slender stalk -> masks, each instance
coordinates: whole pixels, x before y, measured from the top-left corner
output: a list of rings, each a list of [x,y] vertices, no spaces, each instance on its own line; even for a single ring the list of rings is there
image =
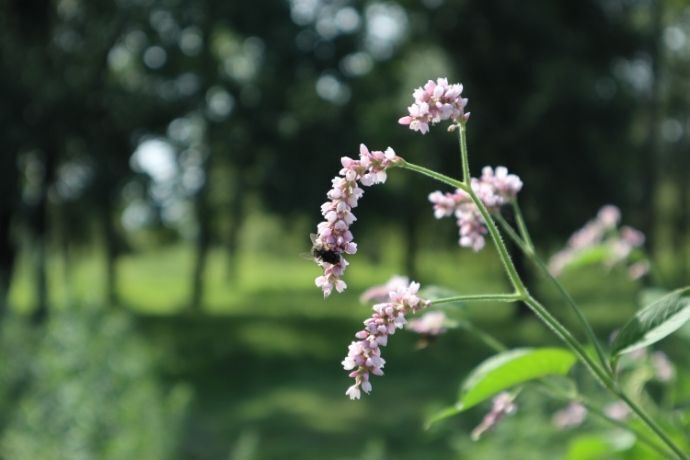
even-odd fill
[[[610,376],[613,374],[603,348],[596,336],[590,324],[586,319],[582,311],[569,293],[558,279],[552,275],[548,268],[537,254],[532,245],[527,228],[522,223],[521,230],[522,238],[520,238],[512,227],[501,215],[496,218],[506,233],[526,255],[554,285],[574,312],[584,329],[589,342],[594,346],[601,364]],[[519,212],[519,205],[514,201],[517,216]]]
[[[526,225],[517,199],[513,199],[512,204],[516,221],[522,238],[526,244],[530,251],[534,252],[534,245],[532,241]]]
[[[598,363],[591,358],[580,342],[575,339],[568,329],[563,326],[550,312],[533,297],[529,296],[524,302],[535,314],[538,318],[548,326],[571,349],[590,372],[603,386],[613,392],[615,392],[616,388],[615,384],[604,369],[601,368]]]
[[[414,171],[456,188],[467,191],[467,187],[464,183],[445,175],[441,174],[429,169],[403,160],[404,161],[399,162],[398,166],[406,169]]]
[[[458,327],[470,333],[478,338],[481,342],[494,351],[498,352],[502,352],[508,349],[505,345],[491,335],[485,331],[466,321],[458,321]]]
[[[621,398],[656,435],[663,440],[665,444],[669,447],[680,460],[688,460],[689,457],[683,452],[660,426],[634,401],[621,390],[616,391],[617,396]]]
[[[471,178],[469,166],[468,153],[466,138],[466,121],[461,121],[457,123],[461,157],[461,161],[462,169],[463,181],[469,188]]]
[[[595,405],[582,395],[576,392],[574,395],[565,393],[547,381],[541,379],[537,388],[541,391],[554,398],[569,402],[576,401],[583,405],[593,414],[606,422],[633,434],[641,441],[665,457],[672,458],[670,451],[643,432],[630,426],[622,421],[611,418],[602,411]],[[459,321],[457,326],[477,337],[484,345],[496,352],[501,352],[505,351],[509,348],[489,333],[467,321]]]
[[[513,286],[523,302],[531,309],[540,320],[544,323],[571,349],[590,372],[602,385],[612,393],[620,397],[659,437],[681,460],[688,460],[688,458],[665,432],[633,401],[625,395],[611,376],[607,367],[603,367],[588,355],[581,343],[575,339],[568,329],[559,322],[547,309],[531,296],[519,275],[511,259],[501,235],[493,219],[484,205],[470,186],[470,180],[465,127],[464,123],[459,123],[461,156],[464,181],[460,182],[448,177],[422,167],[401,161],[400,166],[420,173],[463,190],[468,193],[482,216],[499,255],[500,259]]]
[[[659,444],[645,433],[628,425],[624,422],[615,419],[608,416],[595,405],[580,396],[577,401],[588,409],[587,410],[604,421],[624,430],[628,431],[635,435],[638,439],[660,454],[668,458],[674,458],[675,455],[664,446]]]
[[[522,296],[519,294],[479,294],[477,295],[462,295],[431,300],[431,305],[437,305],[445,303],[458,302],[460,301],[471,302],[496,301],[501,302],[516,302],[522,300]]]
[[[501,235],[492,217],[484,204],[478,197],[471,187],[467,187],[467,192],[482,216],[496,248],[502,263],[511,282],[517,293],[521,295],[523,301],[546,325],[552,329],[557,336],[569,346],[592,373],[596,377],[608,388],[613,390],[614,386],[606,371],[599,367],[586,352],[583,347],[562,324],[535,299],[531,296],[518,273],[511,259]],[[459,123],[463,166],[463,172],[468,172],[467,153],[464,124]]]
[[[527,289],[519,275],[512,261],[501,236],[489,212],[470,186],[467,191],[482,216],[496,248],[500,259],[511,282],[515,290],[525,298],[529,295]]]

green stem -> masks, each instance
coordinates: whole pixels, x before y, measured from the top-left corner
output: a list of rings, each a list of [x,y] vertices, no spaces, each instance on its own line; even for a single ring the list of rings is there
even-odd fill
[[[540,389],[552,398],[568,402],[575,402],[584,406],[589,412],[610,424],[634,434],[638,439],[652,448],[665,457],[670,458],[676,458],[665,446],[659,444],[644,432],[631,426],[620,420],[617,420],[608,416],[600,409],[583,395],[578,392],[574,394],[563,393],[560,388],[548,381],[544,380],[540,382]]]
[[[519,205],[517,199],[513,199],[512,204],[516,220],[521,235],[528,248],[533,252],[534,250],[534,245],[532,241],[526,225]]]
[[[457,123],[459,140],[461,155],[461,161],[462,169],[463,181],[469,188],[471,178],[469,166],[468,153],[466,138],[466,121],[461,121]]]
[[[585,399],[581,396],[578,397],[578,402],[587,408],[587,410],[604,421],[617,427],[632,433],[641,441],[665,457],[672,458],[676,455],[670,452],[666,447],[659,444],[645,433],[628,425],[624,422],[610,417],[603,412],[595,405]]]
[[[635,402],[621,390],[617,388],[616,395],[622,399],[655,434],[664,441],[664,442],[674,453],[680,460],[688,460],[689,457],[683,452],[660,426]]]
[[[642,442],[646,444],[662,455],[671,458],[670,451],[643,432],[630,426],[622,421],[611,418],[602,411],[595,405],[582,395],[578,393],[572,394],[563,393],[560,388],[557,387],[545,380],[540,380],[538,388],[543,392],[554,398],[569,402],[576,401],[586,407],[590,412],[604,421],[632,433]],[[476,337],[489,348],[496,352],[501,352],[505,351],[509,348],[489,333],[467,321],[459,321],[458,326]]]
[[[458,327],[470,333],[475,336],[483,343],[489,348],[496,352],[502,352],[508,349],[505,345],[485,331],[466,321],[458,321]]]
[[[462,301],[469,302],[495,301],[502,302],[514,302],[522,300],[522,296],[519,294],[478,294],[476,295],[462,295],[431,300],[431,305],[437,305],[445,303],[458,302]]]
[[[512,261],[501,236],[491,216],[483,203],[478,197],[471,187],[468,187],[467,192],[480,212],[493,241],[498,254],[513,287],[517,293],[521,294],[523,298],[529,297],[528,291],[517,271]]]
[[[604,350],[593,330],[583,313],[572,297],[559,280],[551,273],[546,265],[536,253],[529,237],[529,234],[523,222],[521,231],[522,237],[521,239],[512,227],[500,214],[497,219],[506,233],[524,253],[540,270],[553,284],[564,298],[575,314],[584,329],[589,342],[594,346],[599,360],[606,371],[611,377],[612,371]],[[514,202],[517,217],[519,211],[519,206]]]
[[[522,280],[519,276],[493,219],[484,205],[470,186],[470,181],[465,128],[464,123],[459,123],[462,167],[464,179],[462,183],[448,177],[427,169],[401,161],[399,166],[416,171],[440,181],[463,190],[468,193],[482,216],[496,248],[502,263],[511,282],[516,291],[523,301],[535,314],[546,325],[571,349],[590,372],[605,388],[625,401],[631,408],[659,437],[681,460],[687,460],[687,458],[671,439],[646,413],[621,391],[609,373],[608,368],[603,368],[587,354],[584,348],[560,322],[534,298],[529,293]]]
[[[418,165],[403,160],[396,164],[402,168],[414,171],[419,173],[451,186],[462,190],[467,192],[467,187],[464,183],[445,175],[438,173],[434,171]]]
[[[535,314],[541,320],[564,342],[568,345],[595,378],[606,388],[615,393],[615,385],[605,370],[600,367],[598,363],[593,360],[586,351],[580,342],[575,339],[568,329],[563,326],[550,312],[533,297],[529,296],[524,302]]]

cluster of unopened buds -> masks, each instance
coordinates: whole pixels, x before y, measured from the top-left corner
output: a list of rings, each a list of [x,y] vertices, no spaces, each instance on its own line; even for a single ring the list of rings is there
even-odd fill
[[[435,191],[429,195],[429,200],[433,205],[434,215],[437,219],[455,216],[459,230],[459,246],[472,248],[475,252],[481,250],[485,245],[485,235],[487,231],[482,217],[478,209],[467,192],[458,189],[453,193],[445,193]],[[500,166],[494,169],[488,166],[483,169],[481,178],[472,178],[471,187],[477,196],[491,212],[498,212],[502,206],[511,203],[522,188],[523,184],[519,177],[513,174],[509,174],[505,167]]]
[[[365,191],[358,185],[367,186],[385,182],[387,177],[386,170],[400,160],[391,147],[383,151],[371,151],[361,143],[359,159],[356,160],[346,156],[341,158],[342,169],[332,181],[332,188],[326,196],[330,199],[321,206],[321,212],[325,220],[318,224],[317,233],[313,239],[313,254],[316,261],[324,270],[323,275],[316,278],[315,284],[322,289],[324,296],[329,296],[334,288],[341,293],[346,287],[346,283],[341,279],[348,263],[342,254],[355,254],[358,249],[349,226],[357,219],[352,212]]]
[[[606,205],[599,210],[595,219],[591,220],[573,234],[568,241],[566,247],[552,256],[549,262],[549,270],[554,275],[560,275],[568,265],[579,259],[586,252],[595,248],[600,248],[605,251],[604,266],[608,268],[627,262],[635,249],[641,247],[645,240],[644,234],[638,230],[628,226],[619,227],[621,212],[616,206]],[[628,275],[633,279],[637,279],[648,273],[650,267],[648,260],[642,259],[628,264]]]
[[[347,389],[346,394],[352,399],[360,399],[362,391],[369,393],[372,388],[370,381],[370,375],[383,375],[383,368],[386,362],[381,356],[380,347],[387,345],[389,336],[394,334],[397,329],[401,329],[407,323],[406,316],[416,312],[428,306],[430,302],[421,298],[417,294],[420,284],[413,282],[406,286],[399,287],[389,292],[388,301],[374,305],[372,315],[364,321],[364,328],[354,335],[358,340],[352,342],[349,347],[348,354],[342,363],[345,370],[351,371],[349,375],[356,382]]]

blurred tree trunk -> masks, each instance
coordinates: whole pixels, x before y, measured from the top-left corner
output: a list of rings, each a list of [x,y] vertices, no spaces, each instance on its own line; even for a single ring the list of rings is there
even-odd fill
[[[57,147],[48,143],[44,148],[42,158],[44,171],[38,199],[32,214],[32,224],[35,242],[35,276],[37,301],[32,318],[35,323],[43,323],[48,316],[49,300],[48,274],[47,273],[49,233],[48,216],[48,200],[49,190],[54,181],[57,164]]]
[[[204,182],[198,191],[195,197],[195,206],[197,226],[197,233],[195,243],[195,259],[192,277],[192,290],[190,302],[191,309],[195,311],[201,311],[203,302],[204,282],[208,252],[210,244],[210,221],[211,215],[209,203],[208,204],[210,166],[212,154],[210,154],[204,163]],[[211,146],[209,134],[209,140],[207,145]]]
[[[16,211],[15,201],[18,194],[18,173],[16,170],[16,151],[7,152],[3,155],[0,155],[0,163],[3,171],[13,171],[4,175],[3,179],[0,183],[0,217],[0,321],[5,314],[7,309],[8,297],[12,275],[14,267],[17,250],[12,239],[10,234],[12,222]]]
[[[116,229],[113,221],[114,211],[114,206],[110,192],[110,188],[104,191],[99,210],[99,215],[104,234],[105,244],[106,266],[106,300],[110,306],[115,306],[119,304],[119,300],[117,294],[117,258],[119,254],[119,247]]]
[[[212,1],[208,0],[205,2],[204,15],[202,22],[202,37],[203,49],[201,57],[202,93],[200,104],[202,112],[206,113],[205,120],[205,143],[208,155],[203,164],[204,182],[195,195],[195,209],[197,228],[197,233],[195,243],[195,259],[192,277],[192,289],[190,301],[190,308],[194,311],[201,311],[203,304],[205,275],[208,252],[210,244],[210,221],[211,215],[209,201],[209,196],[211,164],[214,152],[214,124],[209,118],[205,101],[205,97],[215,81],[216,71],[211,46],[212,25],[214,18]]]
[[[678,279],[678,284],[686,284],[690,276],[690,161],[690,136],[685,132],[684,140],[678,147],[676,151],[677,165],[675,168],[675,179],[679,200],[678,202],[679,206],[676,214],[674,246],[680,252],[676,255]],[[685,126],[690,126],[690,117],[685,117]]]
[[[663,58],[663,24],[664,0],[657,0],[652,3],[650,38],[651,80],[650,97],[647,105],[648,129],[648,135],[642,158],[640,174],[640,182],[642,186],[640,201],[642,212],[642,230],[647,235],[646,244],[650,254],[654,256],[655,246],[655,224],[657,220],[656,205],[659,177],[659,160],[660,156],[659,139],[661,112],[661,83],[662,77],[661,73]]]
[[[229,208],[230,221],[227,235],[226,250],[227,259],[226,273],[228,281],[234,281],[237,277],[239,239],[245,214],[245,192],[246,186],[243,171],[238,171],[232,181],[232,189]]]

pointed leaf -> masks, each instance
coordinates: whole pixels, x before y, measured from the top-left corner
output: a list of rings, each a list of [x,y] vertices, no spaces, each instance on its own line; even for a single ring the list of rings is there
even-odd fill
[[[612,348],[612,356],[616,356],[642,348],[659,341],[682,327],[690,318],[690,287],[671,292],[639,311],[622,329],[614,341]]]
[[[521,383],[551,375],[563,375],[567,374],[576,361],[575,355],[566,349],[556,348],[524,348],[502,352],[488,359],[478,366],[466,379],[461,388],[458,402],[456,406],[459,410],[465,410],[490,398],[498,393]]]
[[[578,436],[569,443],[566,458],[568,460],[609,460],[614,452],[623,452],[629,450],[635,445],[636,437],[632,434],[628,432],[616,431],[618,432],[607,432],[603,434],[587,434]]]
[[[425,425],[425,429],[429,429],[433,425],[436,423],[456,415],[462,411],[455,406],[451,406],[440,410],[433,414],[426,420]]]

